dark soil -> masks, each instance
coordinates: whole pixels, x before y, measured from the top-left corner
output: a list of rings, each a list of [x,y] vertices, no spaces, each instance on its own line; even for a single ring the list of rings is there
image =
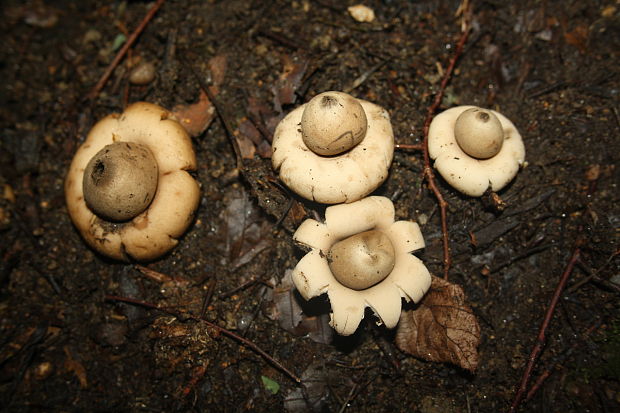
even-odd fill
[[[479,368],[473,375],[452,365],[423,361],[400,352],[393,344],[393,333],[374,328],[370,312],[356,335],[325,344],[285,331],[274,318],[270,290],[302,256],[290,239],[296,224],[321,206],[291,200],[277,183],[269,160],[256,155],[238,171],[231,141],[219,117],[194,142],[200,166],[195,174],[203,192],[195,223],[172,252],[147,267],[177,279],[163,284],[143,275],[136,266],[112,262],[89,250],[73,227],[64,206],[63,181],[73,153],[95,121],[140,99],[168,107],[195,102],[208,75],[210,58],[224,55],[228,65],[217,96],[221,114],[239,136],[253,105],[263,108],[264,119],[253,120],[268,133],[257,141],[269,139],[270,121],[324,90],[345,90],[364,77],[351,94],[383,105],[390,112],[398,143],[420,143],[425,116],[460,34],[460,22],[454,15],[460,1],[368,1],[378,15],[374,23],[356,23],[339,1],[234,1],[169,0],[165,3],[95,100],[84,100],[115,55],[115,38],[133,32],[152,2],[3,1],[2,9],[0,182],[0,407],[5,411],[248,411],[305,411],[304,397],[322,411],[498,412],[508,410],[555,287],[575,247],[581,248],[581,260],[573,271],[546,336],[546,346],[531,379],[552,373],[520,411],[577,411],[608,412],[620,410],[620,339],[618,258],[618,203],[620,6],[615,0],[561,1],[474,1],[474,27],[439,110],[466,103],[497,109],[514,121],[524,137],[527,163],[514,182],[498,194],[508,204],[503,212],[494,211],[485,200],[463,197],[438,178],[439,187],[448,203],[448,223],[453,260],[449,281],[462,286],[482,328]],[[433,274],[442,274],[441,224],[436,200],[422,181],[422,152],[397,151],[389,180],[375,193],[394,199],[398,218],[420,220],[427,247],[419,254]],[[244,345],[193,319],[113,300],[109,296],[130,298],[170,309],[174,314],[204,314],[207,320],[247,338],[304,380],[303,390],[280,369]],[[157,79],[144,87],[127,83],[128,61],[137,57],[156,63]],[[302,77],[293,85],[295,102],[275,98],[286,63],[308,62]]]

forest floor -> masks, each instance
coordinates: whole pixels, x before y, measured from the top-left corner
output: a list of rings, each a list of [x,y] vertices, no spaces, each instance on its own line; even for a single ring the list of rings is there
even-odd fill
[[[534,391],[520,402],[518,411],[620,412],[619,226],[620,82],[620,3],[614,0],[562,1],[473,1],[472,29],[437,112],[463,103],[496,109],[513,121],[525,139],[526,163],[514,181],[498,194],[507,205],[501,212],[484,200],[461,195],[437,175],[436,183],[447,203],[447,224],[452,262],[448,281],[461,287],[480,327],[479,362],[473,373],[452,364],[423,360],[403,352],[394,345],[394,332],[377,326],[370,311],[352,337],[340,337],[331,332],[327,299],[315,313],[296,315],[312,322],[302,329],[290,319],[281,297],[296,297],[281,281],[304,253],[292,243],[292,233],[305,217],[321,217],[325,207],[294,197],[281,187],[271,166],[269,144],[276,122],[293,108],[325,90],[342,90],[385,107],[390,114],[397,144],[421,144],[426,116],[461,34],[460,0],[366,1],[376,14],[374,22],[355,22],[341,1],[166,0],[97,95],[88,96],[111,61],[154,3],[139,1],[3,1],[0,107],[0,407],[1,411],[153,411],[498,412],[510,409],[553,293],[574,252],[580,251],[545,335],[543,351],[530,376]],[[73,226],[64,203],[63,182],[73,155],[94,123],[136,101],[149,101],[170,109],[187,105],[213,111],[213,119],[203,120],[193,141],[199,163],[194,175],[202,189],[194,223],[171,253],[144,266],[113,262],[90,250]],[[393,199],[397,218],[419,221],[427,246],[416,254],[434,275],[443,275],[444,255],[439,204],[423,178],[424,162],[421,150],[396,150],[388,180],[373,193]],[[145,61],[155,64],[156,78],[144,86],[129,84],[128,73]],[[199,101],[202,87],[210,82],[218,104],[218,114],[206,99]],[[238,164],[232,143],[233,138],[243,150]]]

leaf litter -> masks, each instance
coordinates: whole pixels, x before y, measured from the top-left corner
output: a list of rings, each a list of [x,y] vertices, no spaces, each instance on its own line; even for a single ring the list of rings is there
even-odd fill
[[[466,302],[463,290],[459,285],[454,284],[433,275],[431,287],[429,291],[415,310],[402,312],[396,335],[396,344],[404,352],[429,361],[451,363],[473,373],[477,368],[479,361],[477,348],[480,342],[480,327],[471,308]]]

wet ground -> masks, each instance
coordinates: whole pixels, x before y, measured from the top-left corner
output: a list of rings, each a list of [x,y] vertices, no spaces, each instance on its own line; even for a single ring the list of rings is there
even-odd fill
[[[473,1],[472,30],[438,110],[470,103],[499,110],[513,121],[524,137],[527,163],[514,182],[498,193],[507,206],[500,212],[483,199],[464,197],[438,177],[437,184],[448,204],[447,219],[453,263],[449,281],[461,286],[481,328],[478,366],[474,374],[451,364],[425,361],[404,353],[394,345],[394,332],[373,326],[371,313],[353,337],[334,337],[327,325],[328,301],[304,313],[305,329],[293,328],[281,297],[289,291],[281,280],[304,254],[291,243],[292,231],[306,217],[322,216],[324,207],[294,198],[279,183],[269,161],[269,143],[276,121],[295,106],[326,90],[344,90],[385,107],[390,113],[397,143],[420,144],[426,113],[460,36],[459,1],[368,1],[377,18],[368,24],[354,21],[340,1],[166,1],[94,100],[86,98],[126,39],[153,5],[149,2],[59,1],[3,2],[1,72],[0,211],[0,407],[5,411],[344,411],[495,412],[508,410],[555,288],[576,247],[581,253],[546,333],[544,351],[532,374],[531,384],[546,376],[519,411],[617,411],[620,403],[620,339],[618,258],[618,201],[620,4],[614,1]],[[72,225],[64,205],[63,180],[74,152],[96,121],[141,99],[170,108],[197,103],[206,84],[212,84],[220,116],[201,120],[193,140],[199,166],[194,175],[203,191],[195,222],[170,254],[143,267],[109,261],[88,248]],[[443,273],[442,231],[437,201],[422,179],[422,152],[397,150],[388,180],[375,193],[394,200],[397,218],[418,220],[428,246],[417,254],[435,275]],[[130,70],[146,62],[155,64],[156,78],[143,86],[129,83]],[[285,371],[227,332],[250,341],[302,380],[300,387]],[[236,159],[232,141],[239,143],[241,159]],[[203,98],[203,111],[214,110]]]

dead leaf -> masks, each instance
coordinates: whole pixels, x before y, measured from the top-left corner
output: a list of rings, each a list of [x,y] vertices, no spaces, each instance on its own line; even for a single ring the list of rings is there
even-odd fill
[[[248,118],[243,118],[239,123],[239,132],[244,135],[252,141],[256,145],[260,144],[263,139],[260,132]]]
[[[223,83],[227,69],[227,58],[223,55],[219,55],[211,58],[208,63],[209,68],[211,72],[211,78],[215,93],[219,92],[218,87]]]
[[[257,242],[253,244],[248,246],[248,249],[242,250],[242,254],[233,261],[231,263],[231,269],[235,270],[250,262],[261,252],[268,249],[272,246],[272,239],[267,237],[267,235],[269,232],[269,224],[264,223],[264,225],[260,228],[261,232],[261,237]]]
[[[234,134],[240,148],[242,157],[245,159],[252,159],[256,152],[262,158],[271,158],[271,146],[268,142],[264,140],[262,134],[250,119],[246,118],[242,118],[237,129]]]
[[[257,147],[257,152],[260,157],[264,159],[268,159],[271,158],[272,154],[272,148],[268,141],[263,140]]]
[[[477,349],[480,342],[480,328],[476,318],[470,307],[465,301],[465,296],[461,287],[437,277],[433,276],[430,290],[424,298],[417,309],[412,311],[403,311],[396,335],[396,344],[402,351],[426,360],[438,362],[449,362],[472,372],[476,370],[479,360]]]
[[[82,363],[72,358],[71,350],[66,346],[64,346],[63,349],[67,358],[64,366],[66,371],[74,373],[78,380],[82,389],[86,389],[88,387],[88,383],[86,370]]]
[[[215,109],[208,98],[205,92],[201,90],[198,102],[187,105],[178,105],[174,107],[172,111],[174,116],[185,129],[190,136],[195,137],[200,135],[208,128],[214,117],[215,113]]]
[[[296,200],[294,200],[293,204],[290,209],[289,214],[293,221],[297,224],[301,224],[302,220],[306,218],[308,214],[304,207],[303,203],[300,202]]]
[[[248,263],[261,252],[271,247],[272,243],[271,230],[272,224],[261,215],[261,211],[258,207],[249,197],[245,190],[231,192],[227,207],[220,215],[221,222],[226,223],[221,228],[225,231],[226,241],[226,250],[231,268],[236,269]]]
[[[283,62],[284,66],[283,71],[273,87],[274,99],[274,105],[277,111],[281,113],[283,105],[289,105],[294,103],[296,99],[295,93],[300,86],[308,66],[308,60],[303,57],[283,55]]]
[[[601,166],[598,164],[593,164],[588,167],[588,168],[585,173],[585,176],[588,181],[595,181],[599,179],[601,172]]]
[[[256,146],[248,136],[242,133],[238,130],[234,131],[234,136],[236,140],[239,147],[241,157],[244,159],[253,159],[256,151]]]
[[[292,279],[292,270],[288,269],[281,282],[273,290],[269,298],[269,305],[267,308],[267,314],[270,319],[277,321],[283,329],[297,336],[303,336],[308,335],[309,338],[318,343],[327,344],[331,343],[333,338],[333,330],[329,325],[329,317],[327,313],[322,313],[318,315],[306,315],[302,306],[302,302],[299,295],[296,291]]]
[[[281,113],[277,113],[268,105],[264,102],[254,97],[248,97],[246,110],[249,119],[256,128],[258,129],[265,139],[271,142],[273,134],[278,123],[285,116]]]
[[[321,362],[315,362],[308,367],[303,373],[301,377],[301,387],[291,390],[286,396],[284,402],[284,407],[287,412],[291,413],[295,413],[319,411],[323,411],[325,404],[330,392],[330,387],[328,383],[328,372]]]
[[[275,306],[275,311],[272,312],[273,319],[278,321],[281,327],[287,331],[291,332],[295,330],[302,320],[303,311],[294,293],[295,289],[291,276],[292,270],[288,269],[281,281],[274,290],[272,299]]]
[[[589,33],[588,32],[588,28],[584,26],[577,26],[573,31],[565,33],[564,37],[566,42],[571,45],[577,48],[580,53],[584,54],[587,50],[587,45]]]
[[[190,136],[195,137],[199,136],[209,127],[215,116],[215,109],[204,90],[201,90],[198,101],[192,104],[175,106],[172,111],[173,115],[186,130]],[[215,96],[219,93],[219,85],[223,82],[226,69],[226,56],[216,56],[209,60],[209,69],[211,73],[212,84],[209,88],[210,92]]]

